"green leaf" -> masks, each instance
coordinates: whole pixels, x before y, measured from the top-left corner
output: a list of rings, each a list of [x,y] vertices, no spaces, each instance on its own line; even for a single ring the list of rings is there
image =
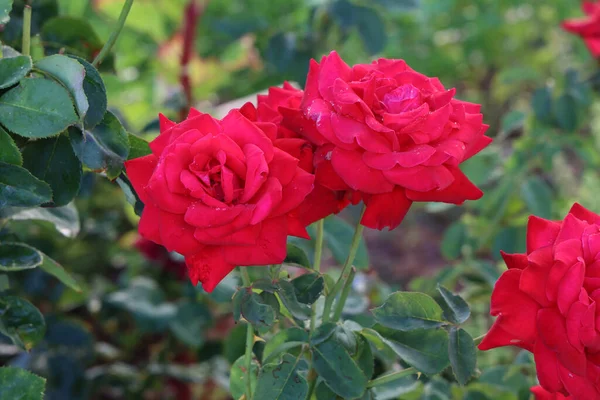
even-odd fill
[[[186,345],[195,348],[199,348],[204,342],[204,330],[210,323],[212,318],[210,312],[204,304],[184,300],[178,304],[177,312],[174,318],[170,322],[170,329],[177,338]]]
[[[360,334],[356,333],[355,335],[357,339],[357,353],[353,358],[357,363],[361,369],[363,373],[367,378],[367,379],[371,379],[374,373],[374,366],[375,360],[372,351],[371,347],[367,339]]]
[[[122,173],[116,180],[117,183],[121,189],[128,203],[133,206],[136,215],[141,216],[144,206],[140,199],[138,194],[135,191],[131,183],[126,175]],[[231,296],[227,297],[227,303],[231,298]],[[219,284],[215,290],[219,290],[220,285]],[[234,288],[233,291],[234,293],[236,288]]]
[[[14,141],[6,131],[0,126],[0,162],[4,162],[10,164],[21,166],[22,164],[22,156],[17,146]]]
[[[43,253],[42,252],[43,260],[41,266],[39,267],[47,273],[55,277],[64,284],[70,288],[77,292],[82,292],[82,288],[77,282],[62,266],[52,259]]]
[[[130,151],[128,156],[128,160],[137,158],[142,157],[148,155],[152,153],[149,146],[149,143],[143,139],[128,132],[128,136],[130,145]]]
[[[352,344],[354,344],[353,353],[356,353],[356,345],[355,336],[353,332],[346,334],[333,324],[323,324],[317,328],[311,341],[311,348],[313,356],[313,366],[321,378],[324,380],[328,387],[338,395],[345,398],[354,398],[362,396],[366,388],[368,379],[359,365],[353,358],[355,354],[350,354]]]
[[[271,361],[280,354],[289,350],[307,343],[309,338],[307,331],[298,327],[293,327],[277,332],[272,338],[267,341],[263,351],[263,365]]]
[[[16,84],[24,78],[30,71],[32,67],[32,59],[28,56],[16,56],[18,57],[6,58],[0,58],[0,89],[5,89]]]
[[[297,244],[290,240],[294,237],[289,237],[287,245],[287,253],[286,257],[284,261],[285,264],[294,264],[300,266],[311,269],[312,265],[307,253],[304,249]]]
[[[463,245],[467,238],[467,228],[462,222],[456,221],[449,226],[444,233],[441,245],[441,254],[448,260],[456,260],[461,254]]]
[[[461,385],[465,385],[474,372],[476,367],[476,349],[472,337],[464,329],[453,327],[449,333],[449,346],[448,350],[449,354],[449,359],[454,373],[458,381]]]
[[[84,125],[85,129],[92,129],[103,119],[107,109],[107,97],[105,85],[98,71],[94,66],[84,59],[80,57],[72,55],[68,56],[78,61],[85,68],[85,77],[83,83],[83,89],[88,102],[90,106],[85,116]]]
[[[307,273],[296,278],[291,281],[294,288],[297,300],[301,303],[306,304],[313,304],[320,296],[324,288],[324,279],[319,273]]]
[[[144,331],[160,332],[164,330],[168,327],[171,320],[175,317],[177,310],[174,304],[165,301],[163,293],[157,283],[150,279],[145,277],[136,277],[130,282],[128,287],[122,290],[111,293],[106,297],[107,303],[119,308],[126,310],[133,314],[137,322]]]
[[[317,400],[335,400],[339,399],[337,395],[327,386],[325,382],[322,381],[317,384],[317,386],[315,390],[315,395]]]
[[[101,123],[91,130],[85,130],[83,134],[78,129],[72,128],[69,131],[70,140],[76,155],[85,165],[94,170],[99,171],[106,171],[108,178],[112,180],[119,176],[123,168],[123,164],[127,159],[129,152],[129,140],[126,132],[117,118],[110,112],[106,112],[105,116]]]
[[[387,36],[385,26],[385,22],[381,17],[379,13],[373,9],[368,7],[355,6],[355,19],[358,31],[369,54],[376,54],[384,49],[387,41]]]
[[[542,218],[549,219],[552,217],[552,200],[553,196],[552,191],[548,185],[542,180],[536,176],[532,176],[522,183],[521,188],[521,196],[524,200],[530,212],[534,215]]]
[[[73,98],[80,119],[83,120],[90,106],[87,99],[83,86],[86,73],[84,66],[74,59],[69,57],[57,54],[41,59],[35,63],[35,69],[43,72],[59,82],[69,90]]]
[[[43,138],[56,135],[77,122],[78,118],[76,114],[68,91],[58,83],[47,79],[37,78],[35,79],[24,79],[17,86],[0,96],[0,122],[12,132],[27,138]]]
[[[43,203],[52,201],[52,192],[48,184],[38,179],[25,169],[11,164],[0,162],[0,208],[8,206],[25,207],[37,206]]]
[[[544,87],[538,89],[534,91],[531,103],[536,117],[539,121],[546,122],[550,121],[552,118],[552,96],[551,91],[549,87]]]
[[[374,328],[384,339],[386,344],[401,358],[416,369],[426,374],[437,374],[449,365],[448,352],[448,334],[445,330],[437,329],[417,330],[406,332],[391,329],[377,324]]]
[[[338,263],[343,264],[350,250],[352,240],[355,228],[339,217],[335,216],[331,216],[325,219],[324,226],[324,238],[329,248],[332,252],[334,257]],[[367,269],[369,266],[369,259],[367,249],[363,238],[361,238],[353,265],[358,269]]]
[[[0,367],[0,399],[13,400],[43,400],[46,380],[23,369],[14,367]],[[2,1],[0,0],[0,5]]]
[[[522,127],[524,123],[526,118],[526,114],[520,111],[512,110],[507,113],[502,117],[501,126],[503,131],[507,134],[509,134],[518,129]]]
[[[554,111],[557,119],[558,124],[563,130],[571,132],[577,127],[577,114],[578,106],[576,101],[574,97],[568,94],[563,94],[557,99],[556,106]]]
[[[0,242],[0,271],[4,271],[11,272],[35,268],[42,263],[42,256],[40,252],[34,248],[23,243]]]
[[[60,234],[67,237],[72,238],[76,237],[80,230],[80,221],[78,212],[73,203],[61,207],[31,208],[11,207],[3,208],[0,212],[0,218],[4,218],[12,220],[37,220],[46,221],[52,223]]]
[[[2,24],[6,24],[9,20],[9,18],[10,12],[12,8],[13,0],[0,0],[0,25]]]
[[[437,289],[441,295],[443,300],[442,307],[445,319],[453,323],[460,324],[466,321],[470,315],[470,309],[468,304],[458,295],[454,294],[444,287],[438,284]]]
[[[308,305],[303,303],[299,302],[296,296],[296,292],[294,286],[290,282],[282,279],[279,283],[280,289],[277,293],[281,301],[286,308],[292,315],[295,318],[301,320],[306,320],[310,317],[311,309]]]
[[[295,357],[289,354],[284,354],[280,362],[267,364],[262,367],[258,375],[256,390],[254,394],[254,399],[285,400],[304,400],[308,392],[308,384],[304,376],[299,373],[300,370],[308,370],[308,364],[299,357]]]
[[[276,312],[270,304],[265,303],[262,297],[248,288],[240,288],[233,297],[234,315],[235,320],[238,321],[242,317],[251,324],[258,329],[271,327],[276,319]]]
[[[14,296],[4,296],[0,298],[0,332],[12,339],[14,344],[27,351],[31,350],[44,336],[46,328],[44,318],[38,309],[29,302],[21,298]]]
[[[53,194],[53,204],[56,206],[63,206],[71,202],[78,192],[80,185],[82,173],[82,167],[80,162],[75,155],[67,137],[62,135],[55,138],[43,139],[34,141],[28,144],[23,150],[24,167],[30,171],[33,175],[49,184]]]
[[[386,300],[383,305],[372,310],[372,312],[376,320],[383,325],[390,328],[403,331],[409,331],[417,329],[432,329],[442,326],[444,323],[442,316],[443,311],[433,298],[423,293],[407,292],[394,292]]]
[[[235,399],[239,399],[245,394],[246,386],[246,379],[247,377],[246,372],[247,368],[245,362],[245,356],[240,356],[231,367],[230,376],[230,385],[229,389],[231,396]],[[252,394],[255,392],[259,367],[255,359],[253,359],[251,364],[250,373],[250,381]]]

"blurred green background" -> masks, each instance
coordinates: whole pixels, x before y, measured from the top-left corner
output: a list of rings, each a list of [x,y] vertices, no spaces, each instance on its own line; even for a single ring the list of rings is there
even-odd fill
[[[378,304],[393,289],[403,288],[433,293],[438,282],[462,294],[474,308],[469,330],[475,338],[486,331],[492,319],[488,316],[490,291],[503,268],[498,251],[524,251],[527,215],[533,214],[547,218],[561,219],[574,201],[599,212],[600,123],[598,119],[597,66],[581,40],[560,30],[562,19],[582,15],[575,0],[197,0],[136,0],[113,55],[102,67],[110,108],[131,132],[152,139],[157,133],[159,111],[176,121],[184,117],[189,104],[217,116],[285,79],[303,85],[309,61],[336,49],[348,64],[365,63],[378,57],[401,58],[420,73],[439,77],[445,86],[457,88],[457,98],[481,104],[494,143],[464,166],[465,172],[486,191],[483,199],[461,207],[439,204],[416,205],[401,226],[393,232],[367,232],[366,241],[370,256],[357,280],[345,315],[361,321],[369,321],[368,309]],[[19,353],[8,339],[0,339],[0,364],[23,366],[48,378],[47,399],[227,399],[229,366],[243,353],[244,327],[233,324],[229,302],[238,282],[233,273],[210,297],[183,278],[181,259],[137,240],[137,217],[119,185],[87,172],[75,205],[78,212],[57,236],[53,224],[11,221],[0,229],[1,239],[18,238],[39,248],[71,271],[86,290],[76,294],[39,270],[23,271],[10,289],[35,303],[46,316],[47,332],[43,343],[28,353]],[[528,399],[535,377],[530,356],[505,349],[479,355],[480,377],[465,388],[457,387],[450,374],[416,383],[409,378],[402,388],[379,394],[378,399]],[[33,33],[46,32],[33,40],[33,57],[42,56],[42,41],[52,37],[52,26],[44,25],[54,17],[70,29],[69,51],[83,55],[95,51],[88,37],[95,34],[98,44],[107,41],[123,4],[122,0],[33,0]],[[0,41],[19,48],[23,0],[16,1],[11,21],[0,29]],[[378,354],[379,370],[398,361],[388,354]],[[339,262],[334,251],[327,251],[327,265],[334,270]],[[341,216],[352,223],[357,217],[356,210],[349,209]],[[189,71],[190,85],[181,85],[183,71]],[[189,60],[181,64],[185,47],[191,50]]]

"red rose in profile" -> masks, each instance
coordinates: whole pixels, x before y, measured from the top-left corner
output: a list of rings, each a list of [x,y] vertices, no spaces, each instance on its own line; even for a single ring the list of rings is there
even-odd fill
[[[584,1],[582,4],[582,8],[586,16],[585,18],[567,20],[562,23],[562,27],[567,31],[578,35],[583,39],[591,54],[596,58],[600,57],[600,2]]]
[[[573,398],[570,396],[565,396],[560,393],[551,393],[545,390],[542,386],[536,386],[531,388],[531,392],[535,395],[536,400],[570,400]]]
[[[193,110],[183,123],[176,124],[161,116],[161,134],[149,144],[153,154],[126,162],[127,173],[136,191],[145,205],[139,227],[142,236],[184,256],[192,283],[202,282],[204,289],[209,292],[236,266],[280,264],[286,256],[286,240],[288,235],[307,237],[305,227],[292,213],[312,189],[314,176],[298,167],[299,160],[272,145],[277,129],[274,124],[263,124],[261,129],[234,109],[223,120],[216,120],[209,115]]]
[[[301,107],[306,117],[315,122],[316,130],[304,130],[303,135],[318,147],[314,159],[316,183],[332,190],[356,192],[361,196],[367,208],[361,223],[365,226],[378,229],[397,227],[414,201],[460,203],[480,198],[483,193],[459,170],[459,164],[476,154],[492,141],[484,135],[488,126],[483,124],[478,105],[454,99],[455,89],[446,90],[437,78],[429,78],[413,70],[402,60],[379,59],[370,64],[359,64],[349,68],[337,54],[333,52],[318,63],[312,59]]]
[[[527,231],[527,254],[502,254],[509,269],[502,274],[495,286],[491,301],[491,314],[498,318],[479,346],[481,350],[504,346],[516,346],[533,352],[540,384],[545,391],[562,399],[559,394],[577,400],[600,399],[600,311],[596,304],[600,299],[600,217],[576,203],[563,221],[555,222],[530,216]]]
[[[251,102],[245,104],[239,111],[259,126],[264,123],[273,123],[278,127],[277,136],[273,143],[277,147],[287,152],[294,157],[300,160],[299,167],[312,174],[314,170],[313,160],[314,156],[314,145],[302,136],[305,131],[315,130],[314,123],[304,117],[300,109],[300,105],[304,92],[285,81],[282,88],[276,87],[270,87],[267,95],[258,95],[256,108]],[[333,191],[321,185],[316,184],[313,190],[301,205],[296,212],[304,225],[308,225],[312,223],[344,209],[349,203],[346,192],[342,191]]]

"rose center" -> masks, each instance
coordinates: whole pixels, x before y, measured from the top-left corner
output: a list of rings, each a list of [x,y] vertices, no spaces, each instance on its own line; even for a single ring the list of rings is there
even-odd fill
[[[413,110],[419,107],[423,102],[421,94],[417,88],[410,84],[406,84],[399,87],[390,92],[386,93],[383,97],[383,103],[387,112],[394,114],[402,113]]]

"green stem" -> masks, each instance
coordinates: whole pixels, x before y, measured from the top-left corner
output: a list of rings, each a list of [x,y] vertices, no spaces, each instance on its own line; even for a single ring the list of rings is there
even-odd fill
[[[349,295],[356,272],[356,268],[352,267],[349,275],[344,284],[343,288],[342,293],[339,300],[336,304],[333,317],[333,323],[339,320],[342,314],[345,303]]]
[[[100,64],[109,53],[116,42],[124,26],[126,20],[133,4],[133,0],[125,0],[124,4],[118,19],[116,28],[111,34],[108,40],[103,47],[100,52],[93,61],[92,65],[96,67]]]
[[[308,389],[306,400],[311,400],[311,398],[313,394],[316,387],[317,379],[317,374],[313,367],[311,368],[309,372],[307,377],[309,382],[309,391]]]
[[[246,385],[245,396],[246,400],[252,400],[251,377],[252,357],[254,341],[254,330],[251,324],[248,321],[247,325],[247,329],[245,349],[245,368],[246,366],[245,377]],[[244,287],[250,287],[251,283],[247,267],[240,267],[240,271]]]
[[[22,54],[26,56],[30,55],[31,28],[31,20],[32,10],[30,6],[26,5],[24,8],[23,21],[22,44]]]
[[[479,336],[473,339],[473,341],[476,346],[480,344],[483,339],[484,339],[487,334],[487,333],[484,334]]]
[[[323,322],[328,322],[330,319],[331,309],[334,301],[337,295],[343,287],[345,283],[348,279],[351,273],[352,264],[355,258],[357,252],[364,227],[361,223],[365,210],[364,206],[356,226],[353,238],[352,239],[350,250],[344,265],[340,276],[331,292],[327,294],[323,315]],[[344,304],[340,301],[337,306],[343,308]]]
[[[313,267],[316,272],[320,272],[321,263],[324,238],[324,219],[322,219],[317,222],[317,229]],[[309,388],[306,400],[310,400],[315,389],[317,380],[317,374],[315,370],[311,365],[308,375]],[[312,310],[310,324],[309,337],[311,337],[316,327],[316,315],[317,309],[316,303],[312,305]]]
[[[317,222],[317,227],[315,249],[313,268],[315,271],[320,272],[320,270],[322,255],[324,239],[324,219],[322,219]]]
[[[394,381],[403,377],[411,375],[420,373],[411,367],[406,369],[388,374],[375,379],[368,382],[367,387],[370,388],[383,385]]]

